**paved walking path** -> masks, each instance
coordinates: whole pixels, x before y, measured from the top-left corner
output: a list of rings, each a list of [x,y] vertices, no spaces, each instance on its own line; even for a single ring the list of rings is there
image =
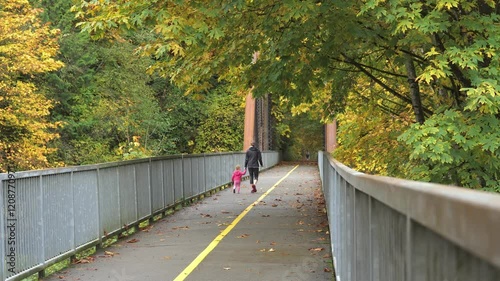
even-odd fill
[[[232,189],[226,189],[214,195],[176,212],[155,223],[149,228],[121,240],[109,247],[96,253],[90,259],[90,263],[73,264],[68,268],[54,274],[42,280],[117,281],[135,281],[206,280],[210,281],[239,280],[271,281],[282,280],[333,280],[330,245],[327,219],[322,202],[319,173],[316,165],[281,165],[269,170],[261,172],[256,194],[251,194],[248,180],[243,182],[241,194],[233,194]]]

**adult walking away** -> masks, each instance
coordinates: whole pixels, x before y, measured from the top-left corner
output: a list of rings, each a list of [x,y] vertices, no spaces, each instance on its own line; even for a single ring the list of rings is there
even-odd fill
[[[262,157],[260,150],[257,148],[255,142],[252,142],[250,148],[246,151],[245,164],[245,169],[247,169],[249,173],[250,177],[250,183],[252,187],[252,191],[250,192],[254,193],[257,192],[256,185],[258,181],[259,171],[259,167],[263,166]]]

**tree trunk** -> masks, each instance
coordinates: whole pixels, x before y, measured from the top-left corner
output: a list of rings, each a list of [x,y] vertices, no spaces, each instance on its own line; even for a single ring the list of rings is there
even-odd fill
[[[406,59],[405,63],[406,67],[409,86],[412,103],[412,105],[416,119],[417,123],[424,124],[425,118],[421,101],[419,86],[416,80],[416,72],[413,60],[409,55],[406,55]]]

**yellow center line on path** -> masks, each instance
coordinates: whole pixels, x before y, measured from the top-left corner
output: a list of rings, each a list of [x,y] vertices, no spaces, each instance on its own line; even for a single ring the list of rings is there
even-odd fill
[[[182,281],[186,279],[189,275],[206,257],[219,243],[238,223],[249,211],[261,201],[271,192],[286,178],[300,165],[297,165],[267,191],[262,195],[256,201],[251,204],[223,231],[193,260],[173,281]]]

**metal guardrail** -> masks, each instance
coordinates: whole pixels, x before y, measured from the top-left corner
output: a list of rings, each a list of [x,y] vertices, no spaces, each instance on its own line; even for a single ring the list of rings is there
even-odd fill
[[[456,187],[368,175],[352,170],[331,158],[327,153],[319,152],[318,162],[328,213],[332,249],[337,280],[350,281],[494,281],[500,280],[500,195]]]
[[[0,174],[0,242],[0,253],[2,260],[0,267],[0,280],[18,280],[36,273],[59,261],[74,255],[80,251],[101,243],[103,238],[121,232],[128,226],[137,224],[162,212],[184,201],[206,193],[230,182],[232,173],[236,164],[244,165],[245,153],[220,153],[216,154],[183,155],[151,158],[102,164]],[[262,152],[264,165],[263,170],[280,163],[279,152]]]

